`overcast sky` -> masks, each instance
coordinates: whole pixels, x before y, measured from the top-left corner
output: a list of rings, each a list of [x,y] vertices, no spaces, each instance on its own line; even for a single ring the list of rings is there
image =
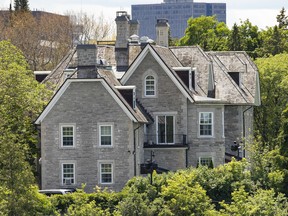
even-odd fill
[[[105,18],[114,19],[116,15],[116,11],[121,10],[126,10],[131,15],[131,4],[137,4],[160,3],[164,1],[160,0],[29,0],[30,9],[35,10],[43,10],[49,12],[53,12],[63,14],[69,11],[79,12],[81,11],[89,13],[93,13],[97,16],[103,13]],[[255,25],[263,29],[267,26],[272,26],[276,24],[276,15],[278,14],[282,7],[288,8],[288,0],[194,0],[194,2],[221,2],[227,4],[227,24],[230,28],[235,22],[240,24],[240,20],[244,20],[248,19]],[[11,0],[0,0],[0,9],[8,9]]]

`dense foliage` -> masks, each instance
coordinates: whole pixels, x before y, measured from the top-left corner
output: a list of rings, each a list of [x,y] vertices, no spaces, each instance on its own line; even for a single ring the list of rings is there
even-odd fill
[[[211,17],[207,17],[203,16],[195,18],[190,18],[187,22],[187,26],[184,37],[179,40],[178,45],[198,45],[206,51],[212,50],[215,51],[245,51],[254,59],[261,57],[265,57],[282,53],[288,51],[288,47],[287,43],[288,37],[287,27],[288,21],[285,10],[283,7],[278,16],[277,14],[277,19],[278,25],[271,27],[266,27],[266,29],[260,29],[256,26],[252,24],[249,20],[241,21],[240,25],[234,24],[230,30],[224,22],[218,22],[215,16]]]
[[[213,169],[203,166],[196,168],[190,168],[186,170],[180,170],[175,173],[159,174],[153,173],[153,182],[151,185],[149,177],[135,177],[129,181],[122,191],[118,192],[113,192],[96,188],[94,193],[87,194],[81,189],[74,193],[65,195],[56,195],[46,199],[46,206],[49,206],[52,213],[56,208],[59,214],[66,215],[113,215],[117,216],[124,215],[156,215],[219,215],[223,216],[234,215],[273,215],[286,216],[288,212],[288,206],[287,199],[283,194],[278,192],[278,187],[272,184],[264,186],[253,180],[255,178],[254,173],[247,169],[250,165],[246,160],[240,161],[233,160],[231,163],[223,165]],[[267,175],[271,174],[268,170]]]
[[[2,40],[0,43],[0,105],[0,168],[0,208],[4,209],[11,215],[24,215],[29,213],[26,208],[34,209],[33,205],[42,199],[37,193],[37,188],[33,185],[35,182],[33,172],[35,168],[33,165],[36,157],[37,143],[37,132],[32,123],[42,109],[49,94],[42,85],[38,84],[34,77],[32,72],[28,70],[28,65],[22,53],[14,46],[10,43]]]

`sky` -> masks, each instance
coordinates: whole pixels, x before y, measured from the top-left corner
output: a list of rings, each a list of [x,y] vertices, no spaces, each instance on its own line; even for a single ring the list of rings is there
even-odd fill
[[[55,13],[64,14],[68,12],[85,12],[89,14],[93,14],[97,17],[103,14],[105,19],[109,19],[114,20],[116,16],[116,11],[124,10],[131,14],[131,4],[145,4],[160,3],[164,0],[29,0],[29,6],[31,10],[41,10]],[[274,26],[276,23],[276,17],[282,7],[288,9],[288,0],[194,0],[194,2],[207,2],[211,3],[216,2],[226,3],[227,11],[227,25],[231,28],[234,23],[240,24],[240,20],[244,21],[249,18],[253,25],[257,25],[259,28],[264,29],[268,26]],[[0,9],[8,9],[9,5],[12,0],[0,0]]]

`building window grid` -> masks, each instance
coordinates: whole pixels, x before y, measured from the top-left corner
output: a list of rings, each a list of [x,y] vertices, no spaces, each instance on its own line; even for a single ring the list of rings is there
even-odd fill
[[[62,142],[62,147],[73,147],[74,145],[74,126],[64,125],[66,126],[61,126],[61,130]]]
[[[211,166],[211,163],[213,166],[213,161],[212,157],[200,157],[199,160],[199,164],[202,166]]]
[[[155,80],[154,76],[149,75],[149,77],[148,75],[145,79],[145,96],[155,96]]]
[[[100,145],[103,146],[112,146],[112,125],[100,125]]]
[[[213,136],[213,113],[211,112],[201,112],[200,115],[199,128],[200,126],[200,136]]]
[[[72,163],[64,163],[66,164],[62,164],[62,182],[63,184],[67,184],[68,181],[70,184],[74,184],[75,182],[75,165]]]
[[[109,184],[113,183],[113,167],[111,163],[101,163],[100,166],[100,182],[103,184]]]

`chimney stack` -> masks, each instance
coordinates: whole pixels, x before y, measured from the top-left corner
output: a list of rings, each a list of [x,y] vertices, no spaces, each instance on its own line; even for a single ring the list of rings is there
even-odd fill
[[[156,44],[161,46],[168,47],[169,45],[169,32],[170,26],[167,19],[157,19],[156,30]]]
[[[96,61],[97,57],[97,50],[96,45],[92,44],[84,44],[82,45],[77,45],[77,49],[78,67],[77,65],[78,70],[77,74],[77,78],[81,78],[92,79],[99,77],[97,75]]]

